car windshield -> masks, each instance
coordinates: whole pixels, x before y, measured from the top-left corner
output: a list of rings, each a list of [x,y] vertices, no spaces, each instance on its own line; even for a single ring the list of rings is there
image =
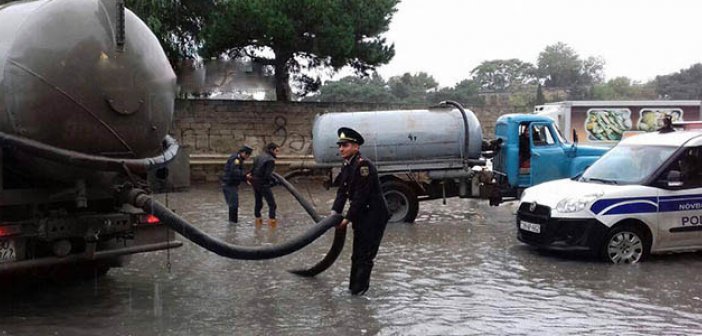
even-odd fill
[[[639,184],[656,170],[666,160],[674,153],[677,147],[666,146],[622,145],[618,145],[609,151],[584,172],[580,180],[586,182],[606,183],[613,184]]]

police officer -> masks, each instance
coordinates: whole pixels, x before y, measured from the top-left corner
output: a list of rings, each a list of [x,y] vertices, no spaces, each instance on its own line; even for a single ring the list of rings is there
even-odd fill
[[[238,223],[238,187],[242,181],[246,180],[244,168],[244,161],[249,158],[252,153],[252,148],[244,144],[238,151],[230,156],[227,161],[224,168],[224,173],[221,180],[225,200],[228,205],[229,211],[228,217],[230,222],[234,223]]]
[[[268,224],[273,227],[277,226],[276,213],[277,206],[271,188],[276,184],[276,180],[272,176],[275,166],[275,160],[279,152],[279,146],[274,143],[269,143],[266,147],[266,151],[255,158],[251,175],[252,180],[251,182],[254,190],[255,198],[254,214],[256,218],[254,223],[258,226],[262,224],[261,212],[263,205],[262,201],[265,197],[269,212],[269,220]]]
[[[369,160],[362,157],[359,148],[364,142],[363,136],[352,129],[343,127],[338,130],[338,141],[339,151],[344,161],[342,169],[332,185],[338,187],[337,195],[332,208],[332,213],[342,213],[345,203],[349,200],[349,208],[339,227],[344,228],[351,222],[354,232],[349,289],[353,295],[362,295],[369,287],[370,276],[383,234],[390,215],[382,192],[376,167]]]

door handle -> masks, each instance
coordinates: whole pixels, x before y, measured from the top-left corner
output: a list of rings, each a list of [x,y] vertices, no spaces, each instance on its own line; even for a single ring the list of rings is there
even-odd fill
[[[540,154],[537,152],[533,152],[532,155],[538,158],[539,156],[540,158]]]

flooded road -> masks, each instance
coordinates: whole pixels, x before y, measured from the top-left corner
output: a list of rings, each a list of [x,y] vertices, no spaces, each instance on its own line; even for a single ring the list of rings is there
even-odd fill
[[[187,241],[179,249],[135,256],[126,267],[111,270],[106,277],[78,283],[45,286],[19,292],[3,288],[0,300],[0,335],[227,335],[365,335],[606,334],[618,335],[697,334],[702,330],[702,253],[693,253],[656,257],[637,265],[610,265],[589,259],[541,252],[520,243],[516,240],[513,203],[491,208],[485,202],[449,198],[447,206],[440,201],[422,202],[416,224],[389,225],[378,255],[369,290],[364,297],[351,297],[347,292],[351,247],[350,236],[339,260],[329,270],[312,279],[301,278],[285,271],[313,265],[323,257],[332,241],[331,231],[306,249],[272,261],[235,261],[224,259]],[[312,222],[304,211],[282,187],[275,188],[280,211],[278,228],[254,228],[252,214],[252,190],[243,190],[239,225],[227,224],[226,208],[218,186],[196,186],[190,192],[168,195],[169,206],[202,229],[228,242],[250,245],[272,244],[301,232]],[[328,213],[335,193],[306,182],[300,189],[322,213]]]

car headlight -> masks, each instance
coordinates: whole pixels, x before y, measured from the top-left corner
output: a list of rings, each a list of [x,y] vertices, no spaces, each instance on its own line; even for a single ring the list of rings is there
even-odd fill
[[[570,197],[560,200],[556,206],[556,210],[561,213],[572,213],[581,211],[587,207],[590,203],[596,200],[603,195],[598,194],[596,195],[587,195],[580,197]]]

